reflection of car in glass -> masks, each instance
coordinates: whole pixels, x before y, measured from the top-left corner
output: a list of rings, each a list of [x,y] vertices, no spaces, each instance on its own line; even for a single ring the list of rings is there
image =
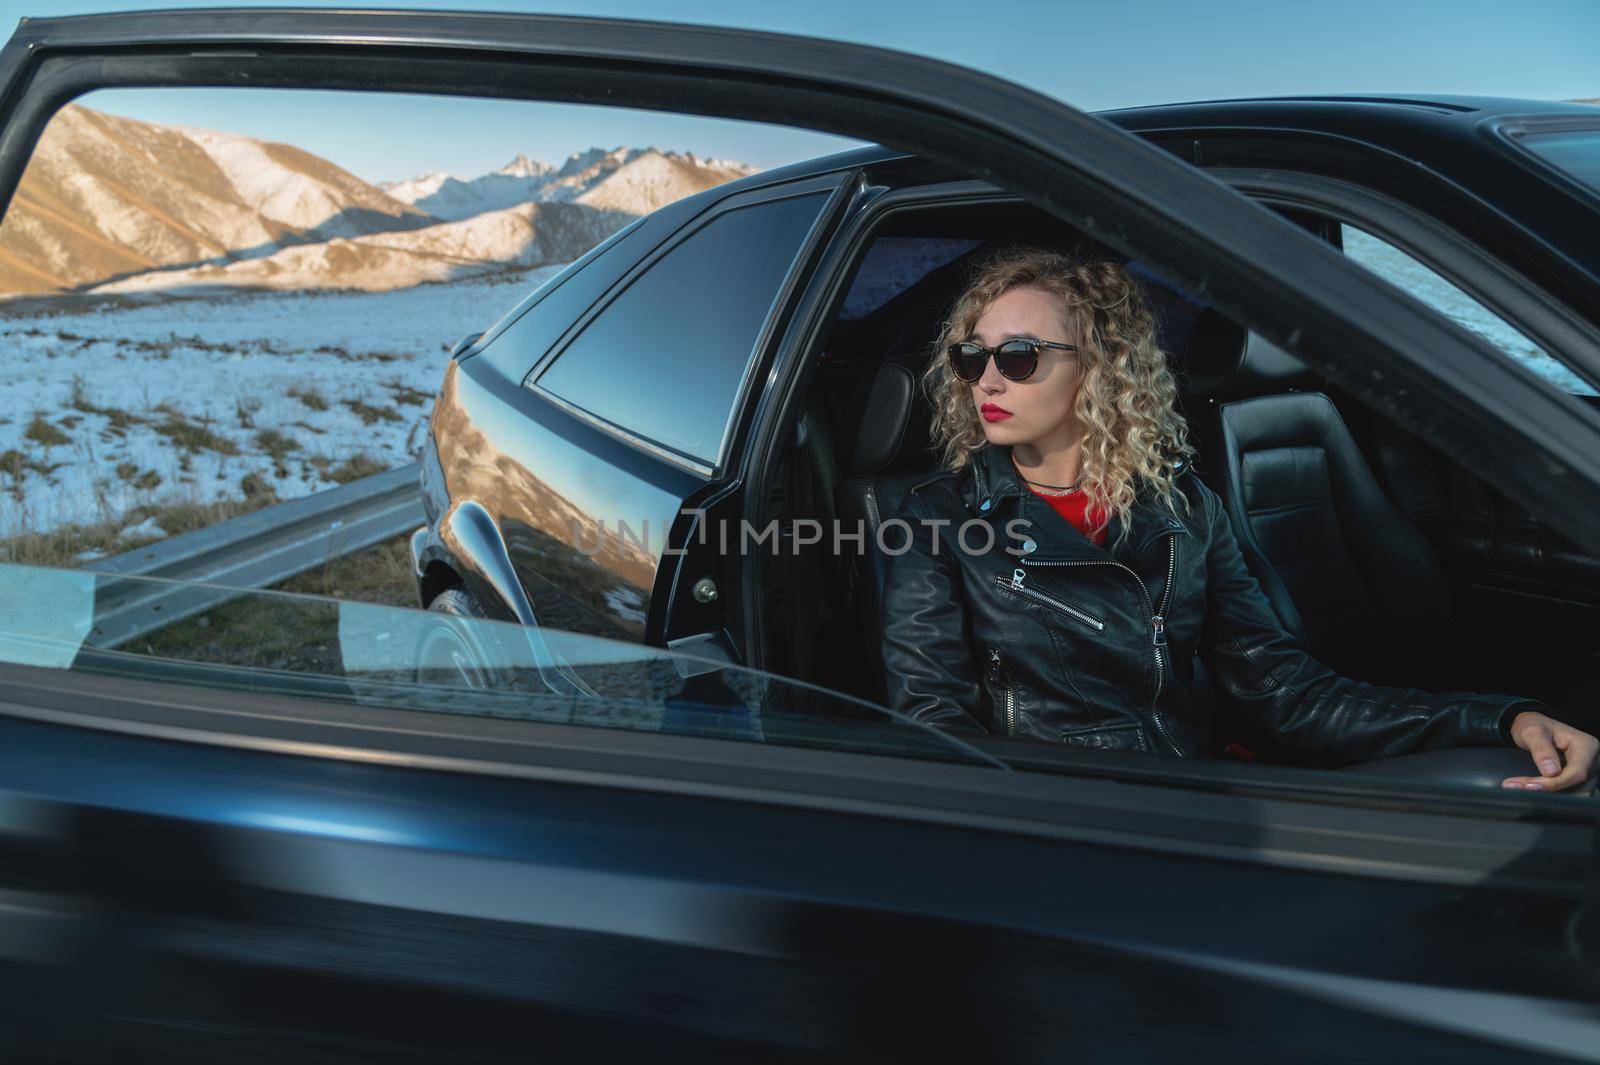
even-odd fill
[[[1451,786],[1485,770],[1425,755],[1351,773],[1077,751],[995,738],[973,745],[873,718],[873,555],[736,552],[699,533],[744,520],[797,544],[819,517],[880,514],[919,466],[909,373],[965,253],[1003,235],[1095,239],[1132,258],[1151,280],[1193,413],[1247,529],[1263,525],[1252,456],[1263,446],[1305,457],[1315,516],[1289,542],[1258,532],[1260,575],[1277,576],[1308,640],[1363,632],[1335,622],[1351,587],[1376,588],[1365,614],[1438,608],[1435,583],[1398,602],[1365,575],[1395,562],[1397,535],[1441,560],[1459,666],[1567,690],[1595,645],[1593,543],[1600,532],[1600,421],[1588,405],[1401,289],[1335,253],[1365,247],[1373,264],[1423,264],[1583,382],[1600,382],[1594,222],[1582,192],[1528,163],[1530,193],[1475,230],[1418,209],[1472,188],[1457,174],[1429,194],[1399,180],[1378,190],[1410,213],[1344,198],[1281,205],[1285,221],[1187,164],[1210,165],[1209,133],[1189,131],[1181,162],[1110,124],[986,75],[885,50],[757,33],[575,18],[267,9],[28,20],[0,59],[0,196],[8,196],[51,112],[97,86],[251,85],[534,97],[795,123],[893,144],[767,174],[681,202],[626,229],[449,362],[423,475],[433,519],[416,544],[427,613],[261,594],[247,598],[306,635],[300,668],[166,635],[107,653],[84,644],[116,593],[85,572],[3,568],[10,611],[0,632],[0,1024],[35,1057],[285,1058],[458,1061],[510,1056],[788,1061],[1159,1060],[1562,1060],[1598,1045],[1595,818],[1590,799]],[[1400,626],[1422,664],[1442,633]],[[1352,658],[1400,649],[1350,640]]]

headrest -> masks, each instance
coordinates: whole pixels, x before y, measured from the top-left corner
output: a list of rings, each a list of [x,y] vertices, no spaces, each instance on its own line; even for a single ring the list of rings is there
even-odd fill
[[[1247,336],[1242,364],[1220,387],[1216,394],[1219,399],[1320,388],[1320,376],[1308,366],[1283,348],[1252,331]]]
[[[1207,308],[1194,317],[1189,329],[1184,354],[1177,369],[1179,392],[1186,397],[1211,395],[1225,381],[1238,371],[1244,361],[1247,331],[1243,327],[1215,310]]]
[[[849,470],[851,476],[898,472],[937,464],[931,441],[931,407],[921,390],[919,378],[926,361],[925,354],[895,356],[879,364],[868,375],[862,397],[856,434],[850,454]]]
[[[1213,309],[1207,308],[1194,318],[1189,331],[1186,350],[1177,374],[1180,393],[1185,397],[1203,397],[1225,399],[1319,387],[1318,375],[1293,355],[1260,335],[1250,331]]]

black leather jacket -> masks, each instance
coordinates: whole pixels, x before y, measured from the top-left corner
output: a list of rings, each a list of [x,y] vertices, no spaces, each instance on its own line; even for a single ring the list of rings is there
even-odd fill
[[[1079,746],[1193,756],[1211,749],[1210,711],[1192,695],[1196,655],[1210,673],[1218,699],[1229,699],[1288,746],[1327,764],[1347,764],[1441,747],[1508,744],[1506,728],[1518,710],[1549,711],[1539,701],[1512,696],[1375,686],[1338,675],[1312,657],[1284,630],[1242,558],[1221,501],[1189,468],[1179,469],[1178,483],[1192,508],[1180,517],[1144,498],[1129,512],[1127,541],[1116,547],[1120,521],[1112,519],[1104,549],[1095,545],[1023,484],[1012,465],[1009,446],[987,445],[962,470],[934,475],[909,489],[896,515],[910,531],[885,523],[884,658],[891,707],[913,719],[949,729],[1039,739]]]

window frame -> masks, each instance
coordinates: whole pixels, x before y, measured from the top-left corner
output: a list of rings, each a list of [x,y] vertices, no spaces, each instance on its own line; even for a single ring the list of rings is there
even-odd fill
[[[811,262],[848,197],[849,166],[818,176],[773,184],[724,197],[683,223],[674,233],[637,261],[580,316],[522,378],[522,387],[588,425],[654,457],[709,481],[726,469],[735,427],[748,401],[756,373],[776,339],[780,320],[807,278]],[[762,205],[825,193],[819,212],[786,269],[770,304],[766,309],[724,419],[714,458],[710,463],[690,457],[639,430],[619,424],[594,413],[540,385],[542,377],[631,286],[679,248],[718,219],[734,211],[759,209]]]
[[[606,237],[526,296],[491,325],[465,350],[457,355],[458,361],[483,352],[550,296],[609,253],[620,248],[628,239],[643,227],[649,215],[641,215]],[[529,363],[529,368],[543,358],[547,352],[542,352]]]
[[[1352,253],[1348,244],[1348,230],[1355,230],[1360,236],[1417,268],[1427,272],[1440,282],[1451,287],[1474,306],[1476,310],[1533,347],[1536,353],[1587,384],[1579,374],[1559,358],[1537,345],[1514,325],[1471,294],[1464,291],[1405,249],[1370,232],[1355,222],[1329,215],[1323,217],[1328,238],[1339,246],[1342,251],[1400,288],[1415,295],[1423,303],[1438,310],[1453,321],[1457,319],[1423,293],[1417,291],[1402,277],[1397,277],[1365,256]],[[1587,402],[1600,402],[1600,387],[1589,384],[1589,392],[1568,392]],[[1506,356],[1519,364],[1528,365],[1516,354],[1506,349]],[[1545,377],[1537,370],[1533,370],[1536,376]],[[1460,323],[1471,329],[1471,325]]]
[[[1179,858],[1244,862],[1251,866],[1367,876],[1407,883],[1513,886],[1553,897],[1581,900],[1588,889],[1595,827],[1591,800],[1551,801],[1500,789],[1455,788],[1330,771],[1063,749],[1055,754],[1062,773],[1024,772],[871,753],[759,744],[734,740],[389,709],[230,691],[230,713],[217,714],[210,690],[177,684],[23,666],[0,668],[0,703],[11,720],[66,727],[104,749],[106,732],[127,739],[158,740],[169,756],[210,747],[448,772],[542,784],[573,784],[975,829],[994,834],[1119,848]]]
[[[1486,121],[1481,128],[1487,140],[1525,168],[1600,212],[1600,189],[1578,178],[1527,146],[1522,137],[1531,134],[1570,132],[1593,132],[1600,136],[1600,116],[1581,114],[1559,115],[1538,114],[1502,116]]]
[[[1337,223],[1348,222],[1397,248],[1440,275],[1600,392],[1600,330],[1547,296],[1540,287],[1447,226],[1380,192],[1348,181],[1298,171],[1218,166],[1207,170],[1217,178],[1268,207],[1309,211]],[[1524,370],[1519,363],[1496,348],[1502,358]],[[1432,313],[1438,312],[1421,300],[1417,301]]]
[[[762,487],[772,484],[783,460],[784,449],[818,369],[808,355],[815,350],[847,294],[848,284],[879,227],[894,214],[939,207],[1022,201],[1021,197],[980,179],[929,182],[891,189],[865,181],[854,190],[846,217],[821,254],[786,333],[781,339],[772,372],[773,385],[764,390],[752,414],[752,429],[738,461],[751,483]],[[744,642],[752,667],[766,668],[768,635],[760,607],[773,571],[758,554],[745,557],[739,583],[743,596]],[[764,527],[770,516],[771,503],[765,490],[746,492],[742,517],[756,527]]]

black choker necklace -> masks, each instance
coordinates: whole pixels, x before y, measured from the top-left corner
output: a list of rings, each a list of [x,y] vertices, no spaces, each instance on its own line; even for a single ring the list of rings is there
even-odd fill
[[[1014,456],[1012,456],[1013,465],[1019,477],[1024,483],[1065,492],[1069,492],[1078,490],[1081,480],[1070,485],[1063,486],[1059,485],[1054,485],[1035,481],[1022,477],[1020,469],[1016,465]]]

